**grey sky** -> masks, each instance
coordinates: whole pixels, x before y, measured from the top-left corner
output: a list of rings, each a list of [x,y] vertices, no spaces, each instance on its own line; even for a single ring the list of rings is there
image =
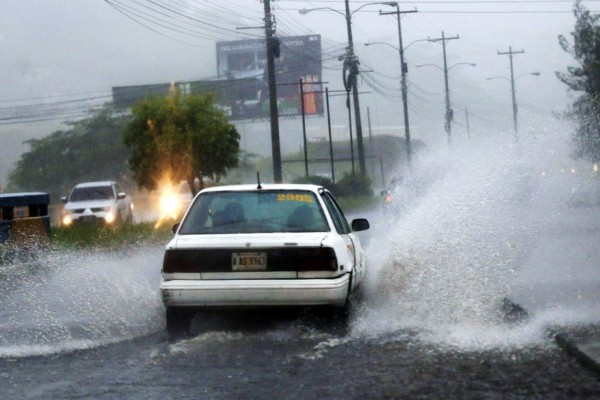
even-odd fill
[[[200,1],[186,0],[109,0],[121,8],[121,12],[104,0],[0,0],[0,110],[25,104],[50,103],[88,95],[90,106],[109,99],[111,87],[116,86],[208,78],[216,75],[215,41],[240,39],[251,35],[262,36],[263,30],[236,30],[237,26],[261,26],[263,4],[257,0]],[[401,3],[401,10],[419,9],[418,13],[405,15],[402,20],[405,46],[416,40],[439,36],[443,30],[448,36],[460,35],[460,39],[448,42],[448,64],[473,61],[478,67],[456,66],[450,73],[451,94],[457,117],[457,129],[460,133],[463,108],[468,107],[473,116],[472,126],[482,128],[487,120],[491,129],[511,129],[510,83],[504,80],[485,81],[486,76],[510,76],[508,56],[498,56],[496,51],[526,50],[514,58],[516,75],[537,71],[542,72],[540,77],[523,77],[518,81],[517,92],[521,120],[547,118],[551,111],[564,109],[573,99],[553,73],[575,63],[557,44],[558,34],[569,35],[574,26],[571,1],[504,1],[488,2],[484,1],[421,1]],[[410,110],[417,137],[428,140],[443,134],[443,73],[436,68],[415,68],[414,64],[432,63],[442,66],[442,49],[440,44],[422,41],[413,43],[405,52],[409,66]],[[397,25],[394,16],[378,16],[378,10],[393,11],[389,6],[369,5],[353,15],[355,49],[364,64],[374,70],[372,79],[399,92],[398,53],[386,46],[363,47],[363,43],[369,41],[385,41],[398,46]],[[343,0],[309,1],[275,0],[273,6],[279,35],[321,33],[325,50],[342,53],[347,37],[343,15],[326,10],[301,15],[296,11],[301,8],[328,7],[343,11]],[[0,125],[0,177],[4,180],[12,163],[23,149],[22,140],[42,136],[60,128],[60,120],[34,123]],[[399,100],[392,101],[373,92],[364,96],[361,106],[371,108],[375,126],[402,126]],[[161,5],[176,8],[182,14],[171,20],[169,29],[141,20],[146,27],[132,20],[127,7],[151,7],[162,12]],[[324,77],[332,90],[341,88],[341,62],[327,62]],[[600,9],[600,1],[584,1],[590,10]],[[245,126],[244,130],[266,130],[264,123],[253,127]],[[308,122],[312,126],[325,125],[325,118]],[[345,114],[341,111],[335,119],[341,124],[345,122]],[[351,8],[355,10],[366,2],[351,1]],[[371,90],[364,81],[360,90]],[[342,109],[343,100],[333,106]],[[296,129],[294,123],[288,123],[290,129]]]

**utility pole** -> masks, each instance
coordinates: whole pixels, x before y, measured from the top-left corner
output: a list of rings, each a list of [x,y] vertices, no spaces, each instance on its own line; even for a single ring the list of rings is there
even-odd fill
[[[468,108],[465,107],[465,116],[466,122],[467,136],[469,140],[471,138],[470,131],[469,115]]]
[[[352,170],[352,174],[355,175],[355,161],[354,154],[353,137],[352,120],[352,116],[350,103],[350,92],[348,89],[346,92],[346,104],[348,111],[348,117],[349,123],[348,121],[350,144],[351,160]]]
[[[303,87],[304,85],[302,77],[299,81],[300,90],[300,94],[302,122],[303,138],[304,151],[305,173],[305,177],[309,177],[308,163],[307,140],[306,129],[305,114],[304,91]]]
[[[282,173],[281,154],[279,130],[277,98],[276,86],[275,65],[274,60],[275,56],[274,52],[275,48],[279,44],[278,39],[274,37],[273,23],[270,4],[270,0],[263,0],[264,6],[264,14],[266,42],[267,69],[269,93],[270,113],[271,135],[274,183],[282,183]]]
[[[404,59],[404,50],[402,37],[401,20],[401,14],[418,12],[417,10],[407,11],[400,11],[400,7],[396,3],[396,11],[392,12],[380,12],[379,15],[384,15],[395,14],[397,17],[399,45],[401,76],[401,87],[403,107],[405,132],[407,156],[407,162],[410,167],[412,157],[412,153],[410,137],[410,131],[408,111],[407,90],[406,74],[408,71],[407,64]]]
[[[332,137],[331,122],[330,108],[329,99],[329,92],[327,87],[325,88],[326,96],[327,119],[329,139],[329,141],[330,159],[331,167],[332,183],[335,183],[334,162],[334,157]]]
[[[513,129],[514,139],[518,144],[518,134],[517,113],[518,113],[516,101],[515,88],[515,84],[513,64],[513,56],[516,54],[523,54],[524,50],[517,51],[513,51],[511,46],[508,52],[502,52],[498,51],[498,55],[508,55],[510,60],[510,66],[511,80],[510,78],[512,95],[513,115]]]
[[[429,39],[429,41],[434,42],[441,42],[443,49],[444,72],[445,86],[445,102],[446,106],[445,117],[445,130],[447,134],[449,145],[451,142],[451,123],[453,119],[453,111],[451,107],[450,101],[448,79],[447,57],[446,54],[446,42],[455,39],[459,39],[459,36],[457,35],[453,37],[445,37],[443,30],[441,38]]]
[[[362,124],[360,112],[359,95],[358,90],[357,77],[359,72],[358,67],[359,63],[354,51],[351,22],[351,16],[349,4],[349,0],[345,0],[345,15],[347,28],[348,42],[348,46],[346,58],[344,62],[344,71],[348,70],[348,76],[345,80],[346,90],[348,91],[352,88],[353,96],[357,141],[360,172],[362,175],[366,175],[366,169],[364,147],[363,143]]]

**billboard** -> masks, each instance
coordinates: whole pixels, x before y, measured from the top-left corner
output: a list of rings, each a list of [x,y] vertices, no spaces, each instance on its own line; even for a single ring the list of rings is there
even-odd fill
[[[214,93],[219,107],[226,112],[230,120],[255,119],[268,119],[270,115],[265,39],[244,40],[220,42],[216,43],[218,79],[190,81],[174,83],[182,93]],[[324,111],[322,88],[321,39],[320,35],[280,37],[280,55],[275,61],[279,117],[301,116],[300,79],[303,79],[304,105],[305,115],[323,115]],[[116,87],[112,87],[113,103],[117,108],[128,108],[147,97],[168,95],[171,83]]]
[[[323,115],[323,99],[321,81],[322,75],[321,52],[321,35],[280,37],[280,55],[275,61],[278,107],[280,117],[301,115],[300,78],[305,82],[303,86],[305,115]],[[228,81],[237,86],[236,81],[243,80],[238,95],[229,96],[232,119],[261,118],[269,118],[269,103],[265,39],[218,42],[216,47],[218,76],[221,80]]]

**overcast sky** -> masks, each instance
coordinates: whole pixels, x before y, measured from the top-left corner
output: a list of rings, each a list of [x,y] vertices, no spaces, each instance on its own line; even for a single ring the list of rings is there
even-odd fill
[[[216,77],[215,41],[263,37],[262,29],[236,29],[263,25],[263,4],[258,0],[0,0],[0,123],[0,177],[4,178],[16,156],[23,150],[22,140],[45,135],[60,127],[61,118],[26,123],[9,119],[16,107],[40,104],[57,105],[41,118],[55,118],[58,112],[75,104],[81,109],[110,100],[111,87],[116,86],[191,80]],[[496,54],[511,49],[525,52],[514,56],[517,91],[521,124],[549,118],[550,112],[565,109],[574,98],[553,73],[575,63],[558,45],[557,37],[560,33],[569,36],[574,26],[573,1],[509,1],[430,1],[401,2],[401,10],[419,10],[401,18],[406,60],[409,66],[409,107],[417,138],[429,140],[443,133],[443,73],[433,66],[418,68],[414,64],[442,64],[442,45],[422,39],[460,35],[447,43],[448,66],[458,63],[477,63],[476,67],[458,65],[450,70],[450,90],[456,117],[456,131],[464,130],[463,109],[469,109],[472,129],[510,129],[512,125],[510,82],[509,56]],[[398,31],[395,16],[379,16],[379,10],[392,12],[395,8],[379,5],[367,5],[352,16],[355,47],[363,68],[373,70],[361,83],[361,90],[370,91],[361,100],[363,107],[370,109],[375,127],[401,126],[398,53],[389,46],[362,46],[367,41],[383,41],[398,46]],[[314,33],[322,35],[324,55],[343,54],[347,37],[344,16],[331,10],[319,10],[302,16],[297,9],[321,7],[344,11],[342,0],[301,1],[276,0],[272,3],[279,35],[301,35]],[[331,90],[341,89],[341,63],[332,59],[324,63],[324,78]],[[589,10],[600,11],[600,1],[583,1]],[[368,2],[351,0],[351,9],[355,10]],[[313,126],[325,125],[325,118],[308,122]],[[260,123],[256,128],[245,125],[244,130],[265,129]],[[342,124],[346,117],[339,115],[335,120]],[[541,76],[521,75],[539,71]]]

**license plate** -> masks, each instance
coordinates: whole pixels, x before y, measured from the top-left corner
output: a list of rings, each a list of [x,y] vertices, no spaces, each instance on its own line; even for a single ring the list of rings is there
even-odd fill
[[[232,271],[258,271],[267,269],[267,254],[264,252],[246,252],[242,253],[232,253]]]

